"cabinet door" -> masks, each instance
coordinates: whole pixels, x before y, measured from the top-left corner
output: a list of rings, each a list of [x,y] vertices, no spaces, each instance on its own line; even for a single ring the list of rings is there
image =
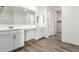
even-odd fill
[[[14,33],[15,41],[15,49],[19,48],[23,46],[24,46],[24,31],[16,31],[15,35]]]
[[[13,35],[1,35],[0,38],[0,52],[6,52],[10,51],[14,49],[14,44]]]

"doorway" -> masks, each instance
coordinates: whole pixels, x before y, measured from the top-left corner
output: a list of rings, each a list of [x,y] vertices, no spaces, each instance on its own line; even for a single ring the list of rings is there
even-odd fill
[[[61,20],[62,14],[61,10],[56,10],[55,13],[55,20],[54,25],[55,23],[55,27],[54,31],[55,29],[55,34],[57,38],[61,40],[62,34],[62,18]]]

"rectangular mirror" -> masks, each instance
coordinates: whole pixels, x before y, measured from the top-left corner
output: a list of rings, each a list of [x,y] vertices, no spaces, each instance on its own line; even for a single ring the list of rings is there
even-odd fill
[[[30,9],[19,6],[0,6],[0,25],[34,25],[35,23],[35,11],[31,10]]]
[[[5,6],[0,6],[0,24],[3,25],[10,24],[14,24],[13,15],[13,11],[12,7],[7,6],[9,7],[6,6],[4,7]]]

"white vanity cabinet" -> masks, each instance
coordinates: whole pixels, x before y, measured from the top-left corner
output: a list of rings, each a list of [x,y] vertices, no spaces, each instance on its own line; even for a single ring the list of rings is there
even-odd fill
[[[13,38],[15,41],[15,49],[19,48],[24,46],[24,30],[20,30],[22,31],[16,31],[16,33],[12,36],[15,38]]]
[[[12,51],[13,50],[24,46],[24,39],[23,35],[24,37],[23,31],[19,30],[12,30],[8,31],[0,31],[0,52],[5,52]]]
[[[7,35],[0,35],[0,52],[5,52],[10,51],[14,49],[14,44],[13,35],[9,35],[11,34]]]

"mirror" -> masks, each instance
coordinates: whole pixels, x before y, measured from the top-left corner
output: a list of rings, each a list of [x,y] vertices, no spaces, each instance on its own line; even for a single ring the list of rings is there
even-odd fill
[[[0,6],[0,23],[1,25],[12,24],[14,23],[13,18],[13,12],[12,7],[5,6],[5,7]]]
[[[24,8],[20,6],[3,6],[5,7],[0,6],[0,24],[3,25],[9,25],[7,24],[12,25],[34,25],[35,23],[35,11],[33,11],[27,8]]]
[[[25,14],[25,19],[24,24],[29,24],[34,25],[35,23],[35,12],[31,11],[32,10],[27,10]]]

